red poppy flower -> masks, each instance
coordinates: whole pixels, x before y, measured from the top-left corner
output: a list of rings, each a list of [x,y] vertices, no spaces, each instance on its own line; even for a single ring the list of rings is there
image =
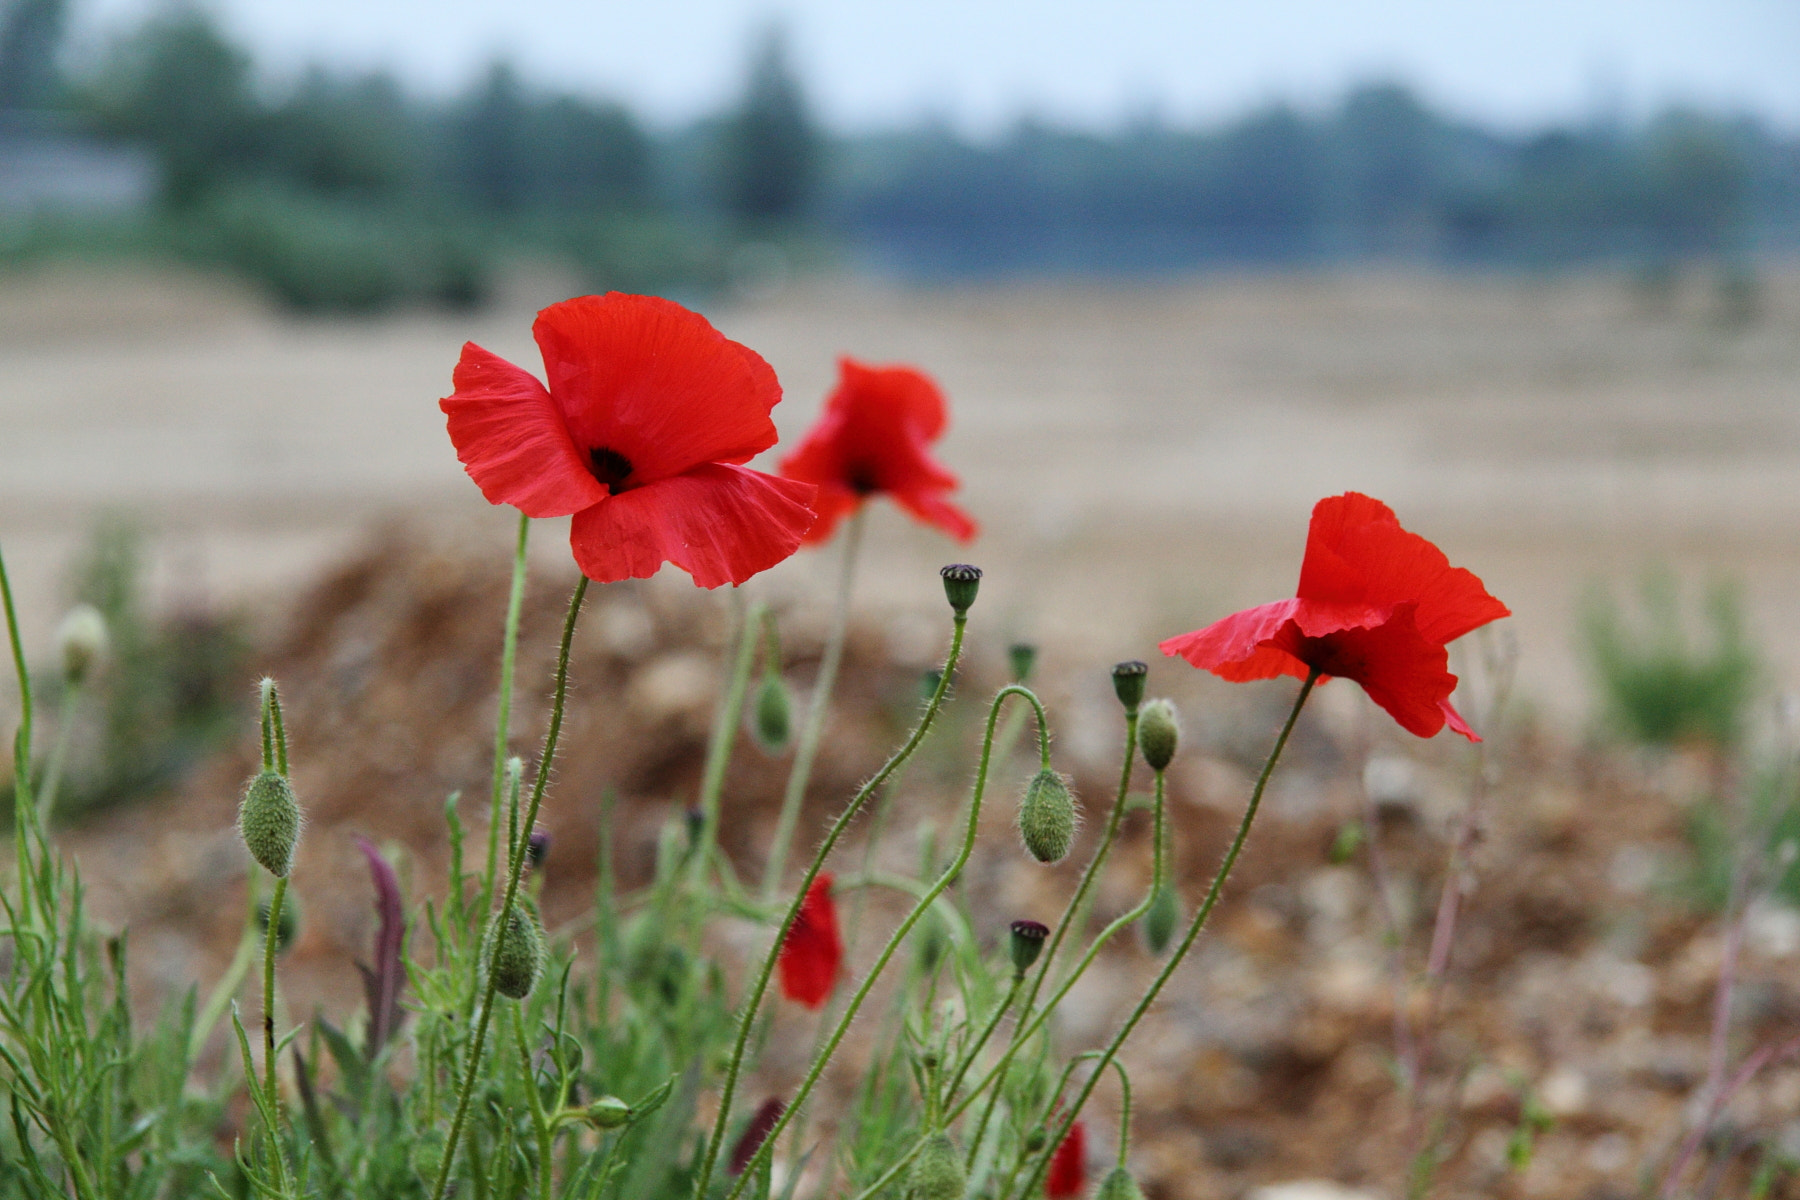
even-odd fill
[[[1474,742],[1480,740],[1448,701],[1458,681],[1447,669],[1447,643],[1484,624],[1511,614],[1470,571],[1450,566],[1445,555],[1429,541],[1402,528],[1391,509],[1378,500],[1353,492],[1319,501],[1313,510],[1296,597],[1230,615],[1206,628],[1161,642],[1160,649],[1235,682],[1289,675],[1304,679],[1313,671],[1354,680],[1405,729],[1421,737],[1433,736],[1446,725]]]
[[[814,503],[820,519],[804,539],[810,544],[826,540],[840,520],[871,494],[886,493],[917,518],[966,543],[977,534],[976,522],[944,497],[958,486],[958,479],[931,458],[927,448],[943,434],[947,419],[944,396],[932,379],[908,366],[872,367],[841,356],[839,383],[828,399],[821,418],[797,448],[779,463],[783,476],[819,486]]]
[[[1078,1195],[1084,1184],[1086,1156],[1084,1123],[1078,1119],[1072,1123],[1068,1133],[1053,1153],[1044,1182],[1044,1193],[1048,1200],[1061,1200]]]
[[[810,885],[778,957],[782,993],[811,1010],[821,1008],[832,991],[841,969],[844,952],[831,893],[832,875],[821,871]]]
[[[792,554],[813,521],[811,487],[740,466],[778,439],[769,412],[781,397],[773,370],[753,351],[724,337],[699,315],[661,298],[611,293],[572,299],[541,310],[533,327],[550,385],[472,343],[465,344],[454,374],[454,393],[440,401],[458,457],[490,502],[512,504],[531,517],[573,516],[571,542],[576,562],[587,577],[600,582],[651,576],[666,560],[689,572],[703,588],[741,582]]]

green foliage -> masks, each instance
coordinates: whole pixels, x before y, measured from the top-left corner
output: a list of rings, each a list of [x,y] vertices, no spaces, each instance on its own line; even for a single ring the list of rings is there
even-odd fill
[[[765,29],[751,59],[745,92],[737,111],[722,125],[719,148],[720,194],[724,210],[746,222],[765,225],[799,218],[812,196],[819,177],[820,143],[788,59],[785,31],[776,25]]]
[[[1582,626],[1586,652],[1598,685],[1607,719],[1627,738],[1649,745],[1669,745],[1696,740],[1724,749],[1737,745],[1760,678],[1760,658],[1748,639],[1736,591],[1724,586],[1713,587],[1700,610],[1709,635],[1695,644],[1673,575],[1663,572],[1648,575],[1642,584],[1640,618],[1628,617],[1603,590],[1589,598]]]

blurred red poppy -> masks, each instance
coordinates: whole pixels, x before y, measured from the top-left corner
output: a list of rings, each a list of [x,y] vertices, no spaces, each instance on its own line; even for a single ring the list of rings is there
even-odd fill
[[[841,970],[844,953],[831,891],[833,879],[829,873],[820,872],[808,889],[778,957],[782,993],[811,1010],[821,1008],[832,991]]]
[[[1044,1195],[1050,1200],[1061,1200],[1079,1195],[1084,1184],[1086,1156],[1084,1123],[1078,1119],[1072,1123],[1068,1133],[1053,1153],[1044,1182]]]
[[[1234,682],[1288,675],[1304,679],[1313,671],[1354,680],[1406,730],[1424,738],[1437,734],[1446,725],[1474,742],[1479,739],[1449,702],[1458,679],[1447,671],[1446,643],[1511,612],[1470,571],[1450,566],[1445,555],[1429,541],[1402,528],[1388,505],[1353,492],[1319,501],[1313,510],[1296,597],[1236,613],[1206,628],[1161,642],[1160,649]]]
[[[871,495],[884,492],[917,518],[966,543],[976,535],[977,523],[944,497],[958,486],[958,479],[930,457],[928,447],[942,436],[947,420],[944,396],[932,378],[909,366],[871,367],[845,356],[839,359],[840,379],[817,423],[794,451],[782,459],[779,467],[784,477],[818,485],[819,492],[813,503],[820,519],[804,539],[810,544],[826,541],[840,520]]]
[[[703,588],[741,582],[791,555],[814,520],[811,486],[741,466],[778,439],[769,412],[781,397],[774,371],[755,352],[726,338],[699,315],[661,298],[613,293],[572,299],[541,310],[532,329],[545,361],[548,388],[524,370],[468,342],[454,371],[454,393],[440,401],[458,457],[490,502],[514,505],[531,518],[573,515],[571,542],[577,565],[598,583],[653,575],[665,560],[687,570]]]

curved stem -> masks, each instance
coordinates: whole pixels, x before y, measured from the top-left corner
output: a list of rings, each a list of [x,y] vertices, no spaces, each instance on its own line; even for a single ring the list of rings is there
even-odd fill
[[[725,1199],[736,1200],[753,1174],[755,1167],[770,1155],[786,1127],[800,1111],[887,964],[929,906],[961,874],[972,852],[978,831],[981,807],[988,778],[998,714],[1006,697],[1019,694],[1030,702],[1038,714],[1041,745],[1047,750],[1048,734],[1041,702],[1030,690],[1020,685],[1010,685],[997,692],[988,714],[982,752],[970,805],[965,834],[957,856],[893,932],[852,998],[822,1050],[817,1054],[787,1108]]]
[[[962,1081],[1018,995],[1025,979],[1024,972],[1015,972],[1007,992],[979,1035],[971,1045],[951,1077],[948,1085],[943,1094],[946,1107],[953,1101]]]
[[[565,711],[569,657],[574,630],[589,581],[585,575],[580,578],[572,594],[564,624],[556,668],[551,715],[527,813],[521,825],[527,830],[533,826],[547,785]],[[442,1200],[468,1110],[496,994],[499,964],[497,955],[490,955],[487,983],[454,1118],[433,1191],[433,1200]],[[524,854],[512,854],[506,893],[497,914],[497,929],[504,930],[519,887]]]
[[[1258,778],[1236,834],[1184,938],[1102,1053],[1100,1065],[1088,1080],[1046,1146],[1052,1151],[1062,1141],[1103,1073],[1183,960],[1200,934],[1245,843],[1272,773],[1287,743],[1301,711],[1321,675],[1315,667],[1304,682]],[[1050,1153],[1041,1154],[1021,1194],[1027,1196],[1037,1187],[1049,1163]]]
[[[833,619],[821,658],[805,724],[798,741],[762,883],[762,893],[766,900],[774,898],[779,886],[828,714],[846,638],[849,610],[866,506],[860,504],[849,518],[845,536]]]
[[[504,773],[510,737],[510,717],[513,694],[517,643],[527,571],[527,549],[530,519],[521,511],[519,521],[504,629],[494,745],[488,838],[479,912],[486,912],[492,903],[498,858],[498,843],[504,793]],[[459,862],[454,868],[460,872]]]

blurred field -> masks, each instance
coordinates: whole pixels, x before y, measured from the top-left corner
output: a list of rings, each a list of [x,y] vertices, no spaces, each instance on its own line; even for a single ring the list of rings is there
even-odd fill
[[[926,569],[965,556],[989,570],[984,609],[1071,656],[1150,656],[1150,641],[1291,588],[1310,503],[1351,487],[1383,497],[1514,607],[1525,696],[1562,713],[1584,710],[1569,616],[1591,580],[1634,576],[1649,562],[1744,580],[1753,625],[1785,678],[1800,670],[1800,272],[1767,277],[1757,316],[1731,323],[1706,278],[1648,297],[1620,277],[1260,276],[1157,286],[987,286],[919,292],[848,282],[808,283],[766,300],[715,307],[713,319],[773,362],[789,396],[775,414],[786,438],[805,427],[832,381],[835,355],[918,362],[941,378],[955,409],[942,457],[961,473],[986,534],[967,552],[879,511],[873,523],[874,564],[863,593],[875,606],[937,603]],[[121,511],[151,532],[157,594],[165,603],[267,596],[312,577],[371,524],[396,515],[466,537],[505,539],[511,521],[486,507],[454,461],[436,405],[465,337],[538,369],[528,331],[530,311],[567,293],[557,279],[518,280],[497,309],[477,317],[411,317],[293,323],[228,285],[199,277],[58,272],[0,282],[0,530],[32,624],[43,634],[59,609],[63,573],[100,513]],[[803,555],[755,584],[779,592],[825,586],[827,556]],[[544,530],[537,548],[550,555],[561,536]]]

